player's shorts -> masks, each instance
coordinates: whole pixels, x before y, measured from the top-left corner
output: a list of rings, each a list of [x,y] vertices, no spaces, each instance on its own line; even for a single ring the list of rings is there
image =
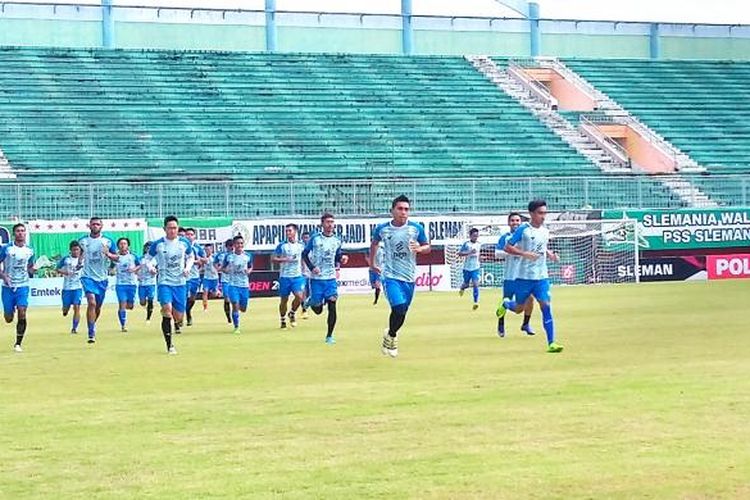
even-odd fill
[[[250,293],[249,287],[243,286],[225,285],[225,295],[232,304],[237,303],[242,310],[246,309],[249,301]]]
[[[338,296],[338,287],[336,279],[312,279],[310,285],[310,297],[309,304],[312,306],[318,306],[323,304],[331,299],[336,299]]]
[[[140,301],[145,301],[151,299],[152,301],[155,297],[156,285],[138,285],[138,296]]]
[[[394,307],[402,305],[410,306],[415,292],[415,283],[400,280],[385,278],[383,281],[385,294],[391,307]]]
[[[30,289],[30,287],[26,286],[11,288],[2,285],[2,299],[4,312],[7,316],[13,314],[16,308],[27,308]]]
[[[306,297],[310,297],[311,293],[311,278],[307,276],[304,276],[305,282],[305,289],[304,287],[305,295]]]
[[[116,296],[117,296],[118,303],[125,303],[131,305],[135,303],[135,298],[137,289],[137,285],[127,285],[129,284],[121,285],[117,284],[115,287]]]
[[[218,287],[219,281],[218,279],[206,279],[204,278],[202,283],[203,289],[206,292],[214,293],[218,291]]]
[[[507,279],[503,281],[503,298],[508,298],[512,299],[515,295],[516,285],[516,280]]]
[[[62,290],[62,305],[64,309],[67,309],[74,305],[81,305],[83,293],[83,291],[80,287],[79,289]]]
[[[551,284],[549,279],[534,280],[516,279],[515,282],[515,300],[517,304],[522,304],[526,302],[531,295],[539,301],[544,302],[551,302]]]
[[[376,288],[376,284],[382,283],[382,279],[381,274],[376,272],[371,269],[369,271],[369,280],[371,288]]]
[[[187,281],[188,294],[192,297],[198,294],[198,292],[200,288],[201,283],[201,279],[199,278],[192,278]]]
[[[473,271],[463,270],[463,283],[466,284],[477,282],[478,284],[480,277],[480,270],[478,269]]]
[[[98,304],[102,304],[106,295],[107,289],[109,284],[107,279],[99,281],[89,278],[85,277],[81,277],[81,281],[83,289],[85,295],[92,294],[96,297],[96,301]]]
[[[302,293],[305,289],[305,279],[302,275],[297,277],[279,277],[279,293],[280,297],[287,297],[291,294],[298,294]]]
[[[187,285],[183,285],[175,286],[171,285],[159,284],[157,287],[157,294],[159,303],[161,306],[170,305],[175,312],[184,313],[186,309],[187,295]]]

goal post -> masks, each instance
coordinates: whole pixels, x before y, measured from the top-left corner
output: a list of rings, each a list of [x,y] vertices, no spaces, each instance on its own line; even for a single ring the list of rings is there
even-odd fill
[[[544,224],[550,231],[549,249],[560,256],[559,262],[548,261],[550,278],[554,284],[565,285],[624,283],[640,282],[638,223],[633,219],[612,220],[549,221]],[[500,236],[509,231],[507,224],[474,224],[468,222],[463,225],[461,238],[448,241],[444,247],[446,264],[450,266],[451,287],[457,289],[461,285],[464,259],[459,254],[462,244],[469,239],[470,228],[479,229],[480,255],[480,287],[501,287],[504,277],[504,255],[497,256],[495,250]]]

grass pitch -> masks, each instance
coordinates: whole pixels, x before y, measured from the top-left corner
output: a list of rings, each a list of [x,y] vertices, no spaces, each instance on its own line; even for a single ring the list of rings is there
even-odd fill
[[[31,309],[24,354],[11,353],[15,329],[6,325],[0,338],[0,496],[5,498],[38,497],[71,498],[235,498],[239,497],[348,498],[371,497],[601,498],[750,497],[750,281],[554,288],[554,308],[559,340],[567,348],[561,355],[546,354],[538,310],[533,319],[537,337],[522,337],[519,317],[508,316],[508,338],[495,336],[494,305],[497,291],[483,291],[481,310],[472,313],[469,298],[452,294],[419,294],[403,331],[398,360],[383,358],[378,349],[388,310],[385,302],[373,308],[367,296],[342,297],[337,346],[323,344],[325,321],[321,316],[302,321],[296,330],[278,331],[275,299],[253,299],[239,337],[231,334],[218,301],[211,303],[209,314],[196,310],[196,324],[177,339],[178,356],[166,356],[157,318],[146,328],[140,307],[129,317],[130,334],[118,333],[115,309],[103,312],[96,346],[85,345],[85,334],[68,335],[69,323],[56,309]]]

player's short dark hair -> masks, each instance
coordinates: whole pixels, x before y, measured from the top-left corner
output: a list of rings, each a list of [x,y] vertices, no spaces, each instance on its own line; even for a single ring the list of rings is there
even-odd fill
[[[90,223],[94,221],[102,221],[102,218],[97,216],[94,216],[90,218],[89,223]]]
[[[15,233],[16,229],[20,227],[21,227],[25,228],[26,226],[22,223],[17,223],[12,226],[12,232]]]
[[[479,233],[479,229],[477,228],[471,228],[469,232],[470,235],[475,233],[477,234]]]
[[[170,222],[174,222],[178,224],[179,226],[179,221],[177,217],[173,215],[169,215],[164,218],[164,228]]]
[[[403,202],[404,202],[410,205],[411,203],[409,199],[406,195],[402,194],[393,199],[391,207],[392,209],[395,208],[398,203]]]
[[[308,231],[306,231],[302,233],[301,236],[302,237],[306,236],[310,236],[310,232]]]
[[[209,248],[213,249],[214,245],[211,243],[206,243],[202,246],[205,248]]]
[[[328,212],[326,212],[322,214],[320,219],[321,221],[321,223],[328,219],[334,219],[334,215]]]
[[[124,237],[120,237],[117,241],[117,246],[119,246],[119,243],[122,241],[126,241],[129,247],[131,243],[129,239],[130,238]]]
[[[543,199],[537,199],[530,201],[528,205],[528,211],[531,212],[535,212],[538,208],[547,206],[547,202]]]
[[[298,228],[297,224],[293,223],[288,223],[290,224],[286,224],[285,228],[292,228],[296,231],[294,232],[298,232],[299,228]]]
[[[193,233],[197,233],[196,232],[195,228],[189,227],[184,229],[185,232],[192,231]]]
[[[234,241],[233,238],[229,238],[231,239],[227,239],[224,243],[225,246],[228,246],[233,245]]]
[[[186,229],[184,227],[180,226],[178,228],[178,233],[185,233],[186,231]]]
[[[152,243],[150,241],[146,241],[143,246],[143,248],[144,252],[148,250],[150,247]]]
[[[238,234],[239,235],[235,235],[232,240],[233,243],[239,240],[240,240],[244,241],[244,237],[242,235]]]
[[[81,248],[81,247],[80,243],[76,240],[74,240],[69,243],[69,250],[71,250],[74,248]]]
[[[519,212],[513,211],[514,212],[510,212],[508,216],[508,220],[509,222],[511,218],[516,216],[520,218],[522,218],[521,214]]]

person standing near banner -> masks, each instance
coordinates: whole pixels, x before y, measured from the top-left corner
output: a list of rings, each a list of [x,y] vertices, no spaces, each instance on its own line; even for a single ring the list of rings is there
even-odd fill
[[[13,350],[19,353],[24,351],[21,346],[27,327],[27,312],[30,287],[29,275],[35,271],[34,262],[34,251],[26,245],[26,229],[25,224],[14,224],[12,229],[15,241],[0,247],[0,277],[2,281],[2,298],[5,323],[12,323],[17,312],[18,317],[16,325],[16,339]]]

